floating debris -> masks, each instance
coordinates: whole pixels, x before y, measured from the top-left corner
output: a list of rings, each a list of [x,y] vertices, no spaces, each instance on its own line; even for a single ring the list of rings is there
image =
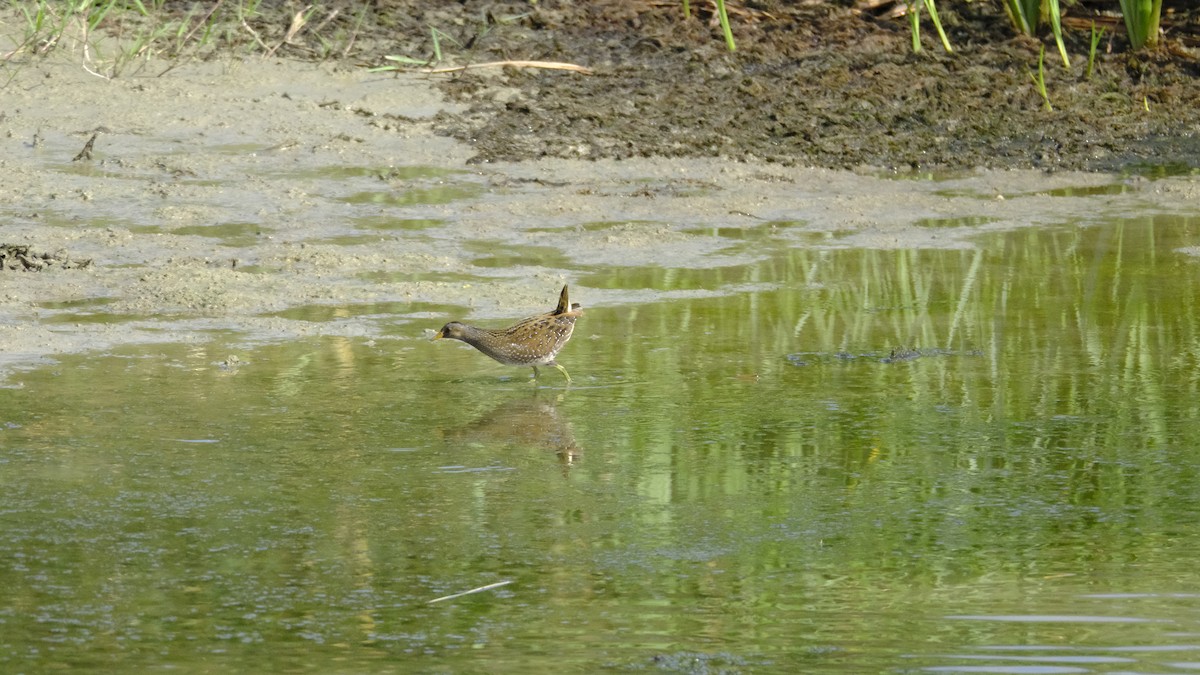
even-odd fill
[[[909,348],[897,348],[884,352],[866,352],[860,353],[840,352],[834,353],[800,352],[785,355],[786,359],[793,365],[802,367],[811,365],[815,362],[830,361],[845,361],[866,360],[884,364],[900,363],[922,358],[958,356],[981,356],[982,352],[978,350],[952,350],[936,348],[925,349]]]
[[[432,604],[473,594],[505,586],[512,583],[512,580],[506,580],[490,584],[453,594],[444,596],[427,601],[427,604]]]

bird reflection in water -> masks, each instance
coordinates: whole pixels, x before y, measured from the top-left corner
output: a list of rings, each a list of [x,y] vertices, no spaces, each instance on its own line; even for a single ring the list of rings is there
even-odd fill
[[[560,394],[552,399],[535,392],[533,396],[514,398],[500,404],[475,421],[448,434],[449,439],[463,443],[476,443],[506,447],[537,448],[553,451],[561,461],[565,472],[579,460],[583,451],[577,444],[570,424],[557,407],[565,395]]]

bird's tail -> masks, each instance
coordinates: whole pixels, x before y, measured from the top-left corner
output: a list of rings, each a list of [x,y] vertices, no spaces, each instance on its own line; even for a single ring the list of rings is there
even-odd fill
[[[556,315],[567,313],[572,308],[569,302],[568,289],[568,285],[564,285],[560,295],[559,301],[554,313]]]

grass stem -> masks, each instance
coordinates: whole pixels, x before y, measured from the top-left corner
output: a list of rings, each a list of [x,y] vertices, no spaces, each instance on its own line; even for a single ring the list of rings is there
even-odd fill
[[[1061,22],[1061,13],[1059,4],[1059,0],[1047,0],[1047,4],[1046,8],[1049,15],[1053,34],[1061,57],[1065,68],[1070,69],[1070,61],[1064,43]]]
[[[944,48],[947,53],[952,53],[953,51],[942,25],[936,8],[936,4],[935,0],[924,0],[924,3],[942,43]]]
[[[1044,61],[1045,47],[1043,46],[1040,51],[1039,56],[1037,74],[1029,73],[1032,79],[1038,92],[1043,100],[1046,111],[1054,111],[1051,104],[1045,82]]]
[[[725,0],[717,0],[717,5],[720,24],[722,28],[727,48],[729,52],[736,51],[736,46],[728,17]]]
[[[1102,38],[1103,34],[1103,29],[1097,30],[1094,20],[1092,23],[1088,61],[1085,71],[1085,80],[1090,80],[1094,68],[1095,58],[1097,51],[1098,45]]]
[[[922,51],[920,39],[919,7],[915,1],[909,0],[907,13],[910,24],[910,29],[912,40],[912,49],[914,53],[918,53]]]

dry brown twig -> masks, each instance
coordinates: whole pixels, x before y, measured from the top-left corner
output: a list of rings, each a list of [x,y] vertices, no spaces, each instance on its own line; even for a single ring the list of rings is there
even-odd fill
[[[286,44],[291,44],[296,35],[303,29],[307,22],[304,14],[312,8],[312,5],[308,5],[303,9],[295,13],[285,34],[281,42],[268,50],[265,56],[269,58],[281,47]]]

